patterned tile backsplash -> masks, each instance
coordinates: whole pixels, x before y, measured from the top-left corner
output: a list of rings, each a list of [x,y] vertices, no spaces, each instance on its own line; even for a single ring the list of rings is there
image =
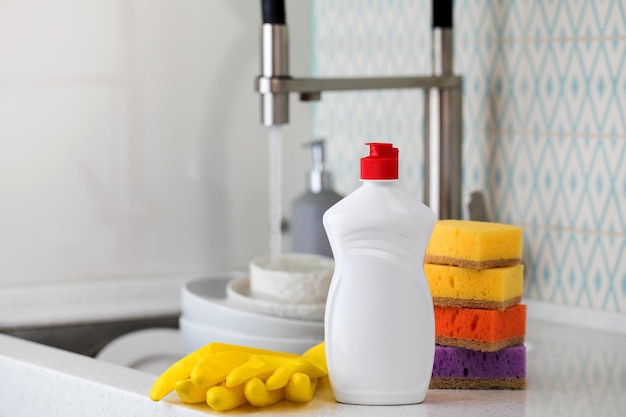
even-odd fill
[[[532,299],[608,312],[626,313],[626,168],[622,164],[626,157],[626,4],[620,1],[568,0],[456,0],[455,5],[455,71],[464,77],[464,139],[463,182],[464,196],[477,189],[485,193],[493,220],[524,226],[525,232],[526,296]],[[430,0],[315,0],[313,4],[314,75],[323,76],[428,74],[430,70]],[[368,140],[392,141],[400,147],[402,185],[419,198],[422,194],[423,171],[422,132],[423,97],[418,91],[324,94],[323,100],[313,108],[314,134],[328,139],[328,157],[338,190],[347,194],[358,186],[358,160],[366,150],[362,143]]]

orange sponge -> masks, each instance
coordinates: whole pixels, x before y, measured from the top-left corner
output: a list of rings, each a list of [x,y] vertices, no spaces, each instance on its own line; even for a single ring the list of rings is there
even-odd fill
[[[466,308],[440,307],[434,306],[435,318],[435,327],[436,343],[445,346],[461,347],[467,349],[485,351],[496,351],[511,346],[523,343],[526,327],[526,306],[522,304],[517,304],[503,311]]]

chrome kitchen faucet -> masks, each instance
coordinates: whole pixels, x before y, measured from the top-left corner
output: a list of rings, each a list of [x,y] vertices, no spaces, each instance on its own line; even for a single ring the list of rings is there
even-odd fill
[[[261,122],[268,127],[289,123],[289,93],[298,93],[301,101],[319,101],[323,91],[334,91],[417,88],[424,90],[424,203],[432,206],[431,201],[438,209],[439,219],[462,218],[461,179],[462,149],[462,77],[453,73],[453,45],[452,0],[433,0],[432,38],[433,66],[431,75],[421,76],[345,78],[293,78],[289,72],[289,47],[284,0],[262,0],[263,23],[261,29],[260,62],[261,75],[256,78],[256,91],[261,95]],[[439,194],[434,196],[430,188],[433,162],[430,156],[431,140],[439,140],[438,172],[435,178]],[[430,100],[433,95],[438,96],[438,100]]]

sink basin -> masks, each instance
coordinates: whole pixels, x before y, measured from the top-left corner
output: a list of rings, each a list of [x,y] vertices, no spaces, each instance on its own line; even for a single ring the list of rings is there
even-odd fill
[[[30,326],[22,328],[5,330],[3,333],[23,339],[62,349],[68,351],[94,357],[108,344],[118,338],[130,333],[146,329],[161,328],[178,329],[178,315],[167,315],[169,316],[95,322],[46,326]]]

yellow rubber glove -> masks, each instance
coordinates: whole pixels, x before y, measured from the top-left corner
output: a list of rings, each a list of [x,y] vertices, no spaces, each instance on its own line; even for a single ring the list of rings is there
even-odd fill
[[[291,401],[303,402],[310,401],[314,394],[318,379],[327,375],[323,343],[313,347],[302,356],[286,353],[219,343],[211,343],[179,360],[158,377],[150,392],[151,399],[157,401],[175,389],[180,399],[187,403],[205,402],[216,410],[223,411],[233,409],[247,402],[256,407],[268,406],[286,398]]]
[[[154,401],[158,401],[170,392],[174,390],[174,384],[181,380],[189,379],[193,370],[203,359],[215,354],[222,352],[238,352],[250,354],[272,354],[287,357],[298,357],[298,355],[242,346],[213,342],[191,353],[175,363],[160,375],[154,383],[150,392],[150,398]]]

